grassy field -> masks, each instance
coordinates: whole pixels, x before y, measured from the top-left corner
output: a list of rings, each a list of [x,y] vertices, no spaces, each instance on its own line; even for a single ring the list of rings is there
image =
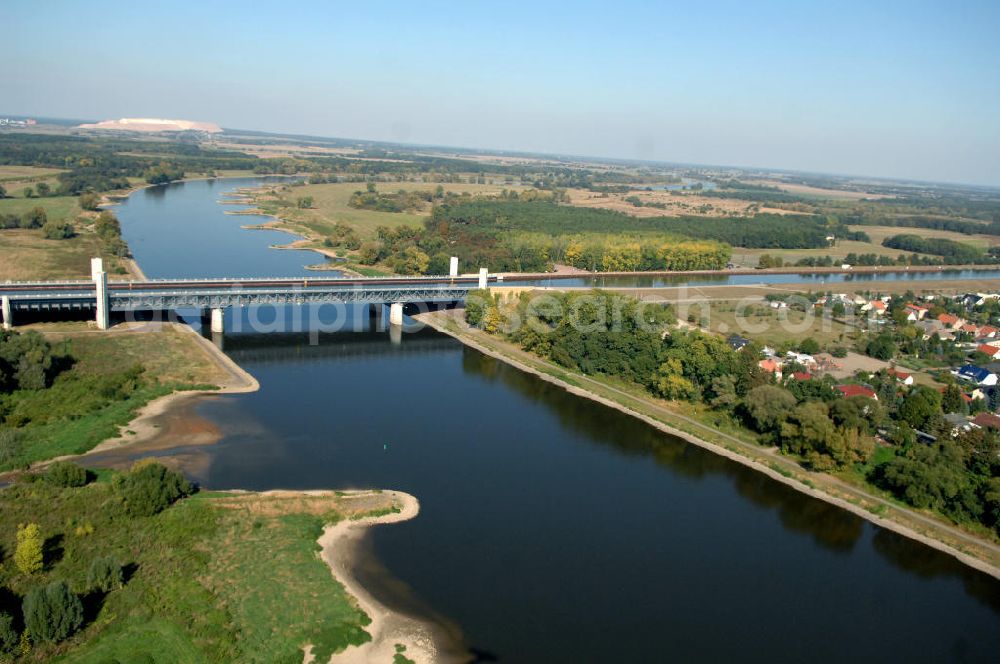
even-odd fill
[[[84,598],[86,619],[83,630],[59,645],[35,644],[24,660],[103,664],[109,662],[195,663],[208,662],[302,662],[302,648],[312,644],[317,661],[327,661],[332,653],[370,639],[364,628],[369,622],[317,554],[316,540],[325,524],[391,509],[392,497],[374,493],[359,497],[335,495],[203,493],[184,499],[151,518],[129,516],[110,482],[104,481],[69,490],[38,482],[16,485],[0,491],[0,546],[13,552],[17,523],[36,522],[49,543],[44,570],[28,578],[11,563],[0,568],[0,609],[19,616],[21,597],[32,588],[60,578]],[[106,595],[87,592],[86,573],[93,558],[112,555],[127,569],[125,586]]]
[[[836,245],[832,247],[813,249],[749,249],[735,246],[732,250],[732,262],[741,267],[757,267],[761,255],[765,254],[782,258],[786,265],[792,265],[801,259],[810,257],[817,258],[829,256],[839,265],[849,253],[882,255],[895,258],[901,254],[911,255],[915,253],[883,247],[872,235],[872,243],[844,240],[837,241]],[[863,227],[866,231],[871,227]]]
[[[7,229],[0,231],[0,253],[4,257],[0,262],[0,281],[18,281],[52,279],[85,279],[90,277],[90,258],[102,255],[103,243],[94,233],[83,232],[67,240],[51,240],[43,238],[41,230]]]
[[[0,214],[13,214],[20,215],[37,207],[43,208],[49,220],[64,220],[73,221],[82,211],[79,205],[78,197],[72,196],[53,196],[41,198],[8,198],[0,199]]]
[[[914,234],[926,238],[939,238],[951,240],[961,243],[971,245],[985,250],[991,246],[1000,245],[1000,236],[979,235],[967,235],[951,231],[922,228],[911,228],[887,226],[851,226],[850,230],[859,230],[868,234],[871,239],[872,244],[880,246],[885,238],[901,234]]]
[[[811,311],[805,312],[790,308],[778,310],[770,308],[766,303],[750,303],[739,307],[739,300],[723,301],[711,301],[707,316],[708,327],[711,331],[723,334],[738,334],[773,347],[796,343],[808,337],[814,338],[822,348],[851,345],[852,330],[842,323]],[[699,322],[707,314],[700,308],[692,306],[691,311]]]
[[[44,332],[57,354],[70,354],[74,359],[73,366],[59,375],[50,388],[34,392],[16,392],[6,397],[0,405],[10,407],[10,416],[29,420],[15,430],[19,432],[18,444],[0,464],[0,470],[22,468],[34,462],[68,454],[80,454],[117,435],[141,407],[153,399],[177,390],[214,386],[224,381],[226,375],[192,336],[170,328],[161,328],[156,332],[125,331],[97,332],[87,330],[83,324],[48,324],[34,327]],[[115,377],[136,364],[146,369],[138,385],[129,390],[116,389]],[[103,390],[115,390],[113,397],[101,394]]]
[[[26,188],[35,186],[41,182],[45,182],[54,190],[58,185],[57,175],[63,171],[61,169],[13,165],[0,166],[0,185],[7,191],[7,196],[16,197],[23,197]]]
[[[307,229],[309,235],[323,237],[329,235],[334,225],[339,222],[349,224],[362,239],[374,237],[376,227],[381,226],[396,227],[406,225],[419,226],[430,211],[430,205],[421,213],[395,213],[356,209],[349,206],[348,202],[352,193],[365,188],[365,183],[333,183],[288,188],[279,193],[292,204],[297,198],[309,196],[314,200],[313,209],[301,210],[293,206],[281,207],[275,204],[274,199],[262,198],[260,202],[262,208],[279,216],[294,228]],[[446,192],[477,194],[498,194],[505,186],[500,185],[456,184],[442,184]],[[403,182],[399,183],[378,183],[378,190],[387,193],[399,191],[433,191],[440,184]]]

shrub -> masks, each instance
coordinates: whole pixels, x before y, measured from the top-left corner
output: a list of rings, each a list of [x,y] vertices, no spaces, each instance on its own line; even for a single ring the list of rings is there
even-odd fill
[[[80,194],[79,201],[80,207],[85,210],[92,211],[98,211],[99,209],[100,198],[95,192],[84,192]]]
[[[87,470],[78,465],[68,462],[57,462],[49,466],[44,476],[45,480],[52,485],[66,488],[83,486],[87,483],[89,478]]]
[[[123,585],[124,580],[122,567],[114,556],[96,557],[92,562],[89,568],[87,578],[87,587],[93,590],[99,590],[103,592],[109,592],[113,590],[120,589]]]
[[[14,462],[22,454],[22,436],[21,432],[14,428],[2,427],[0,430],[0,467],[5,467]]]
[[[75,230],[72,224],[55,221],[53,220],[45,223],[42,230],[44,238],[54,240],[70,239],[75,236]]]
[[[20,637],[13,624],[13,617],[4,612],[0,612],[0,653],[11,654],[18,645]]]
[[[36,228],[42,228],[46,223],[48,221],[46,211],[41,207],[36,207],[31,210],[23,214],[21,218],[21,227],[29,229]]]
[[[27,594],[22,604],[26,629],[34,641],[52,643],[60,641],[71,635],[81,627],[83,622],[83,607],[79,598],[73,594],[65,581],[57,580],[44,587],[36,588]]]
[[[43,547],[44,543],[38,524],[30,523],[19,525],[16,537],[16,547],[14,556],[15,564],[24,575],[31,575],[41,571],[43,564]]]
[[[130,472],[115,478],[115,488],[125,503],[127,511],[134,516],[151,516],[161,511],[180,498],[192,492],[192,487],[181,474],[167,469],[162,465],[153,461],[143,461],[134,465]]]

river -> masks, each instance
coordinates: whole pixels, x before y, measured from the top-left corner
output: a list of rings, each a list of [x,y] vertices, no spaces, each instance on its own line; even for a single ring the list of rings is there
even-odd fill
[[[994,661],[1000,648],[1000,583],[940,553],[775,482],[758,473],[673,438],[619,412],[579,398],[429,330],[407,333],[395,344],[387,334],[368,331],[321,335],[314,346],[305,333],[228,335],[226,351],[261,382],[260,392],[202,399],[194,411],[219,427],[224,437],[215,445],[164,452],[196,455],[203,461],[188,469],[198,481],[213,488],[394,488],[414,494],[422,503],[418,519],[373,529],[367,543],[371,558],[357,573],[389,605],[455,626],[481,661],[535,662],[760,661]],[[247,183],[191,183],[138,191],[117,211],[142,268],[154,277],[293,274],[318,257],[269,250],[263,232],[241,230],[216,204],[221,191]]]

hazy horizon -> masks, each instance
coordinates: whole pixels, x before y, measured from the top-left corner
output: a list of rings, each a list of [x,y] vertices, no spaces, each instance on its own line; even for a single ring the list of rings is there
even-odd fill
[[[508,4],[499,12],[473,6],[383,4],[377,7],[302,3],[294,6],[248,10],[240,4],[173,3],[171,11],[152,14],[133,4],[95,1],[84,15],[63,1],[37,7],[18,5],[4,9],[15,33],[0,48],[8,64],[3,105],[21,114],[72,118],[165,117],[214,122],[225,128],[462,148],[795,171],[994,186],[1000,185],[1000,47],[991,34],[1000,20],[1000,7],[983,1],[940,7],[930,3],[843,3],[835,7],[801,7],[785,2],[756,7],[716,2],[709,12],[683,4],[668,8],[618,2],[612,15],[597,5]]]

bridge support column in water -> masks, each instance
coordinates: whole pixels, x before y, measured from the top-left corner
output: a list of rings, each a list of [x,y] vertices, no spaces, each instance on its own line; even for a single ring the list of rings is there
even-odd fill
[[[13,324],[12,315],[12,311],[9,296],[3,296],[1,301],[2,305],[3,329],[11,329]]]
[[[479,275],[479,279],[478,288],[482,290],[487,288],[488,280],[488,269],[484,267],[480,268]]]
[[[390,305],[389,320],[390,326],[402,326],[403,322],[403,303],[393,303]]]
[[[91,259],[92,278],[95,283],[96,311],[96,319],[97,327],[102,330],[106,330],[110,327],[109,306],[109,300],[107,286],[107,275],[103,268],[103,261],[100,257]]]
[[[211,311],[211,325],[210,329],[213,334],[223,334],[225,330],[224,317],[224,308],[213,308]]]

